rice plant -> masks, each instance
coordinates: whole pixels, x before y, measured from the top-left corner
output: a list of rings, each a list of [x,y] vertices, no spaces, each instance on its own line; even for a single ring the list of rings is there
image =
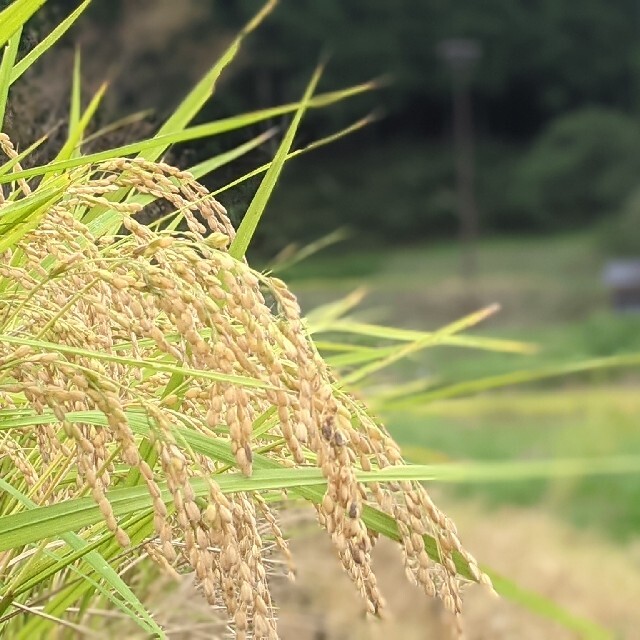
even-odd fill
[[[96,598],[106,597],[113,607],[126,611],[147,633],[165,634],[118,572],[143,553],[168,573],[192,571],[207,602],[223,610],[237,637],[278,637],[264,553],[271,540],[290,563],[286,538],[278,523],[278,512],[288,501],[286,490],[313,503],[319,523],[330,535],[340,561],[374,615],[385,607],[371,565],[371,550],[385,527],[401,542],[408,576],[430,596],[438,596],[455,616],[461,612],[460,576],[491,584],[459,541],[453,524],[432,502],[427,491],[408,473],[397,445],[361,404],[349,395],[321,357],[307,331],[296,299],[281,280],[252,269],[243,256],[290,148],[299,122],[313,95],[321,70],[316,71],[301,102],[280,109],[295,116],[237,232],[220,204],[193,176],[209,167],[184,172],[159,160],[171,143],[217,133],[269,117],[273,110],[186,129],[244,38],[272,8],[270,3],[244,31],[152,139],[96,154],[82,155],[83,134],[103,95],[101,90],[81,113],[78,72],[75,77],[68,139],[51,163],[23,171],[21,163],[31,150],[20,154],[6,134],[0,134],[0,148],[7,159],[0,169],[2,226],[0,275],[1,529],[0,538],[1,626],[10,637],[44,637],[57,626],[61,637],[91,630],[88,610]],[[0,88],[4,106],[10,86],[25,68],[24,59],[16,62],[21,26],[41,2],[17,0],[0,14],[4,50]],[[161,199],[172,211],[160,224],[144,225],[137,219],[147,206]],[[350,95],[349,90],[315,100],[323,105]],[[56,36],[71,25],[78,11],[62,24]]]
[[[529,345],[457,335],[495,310],[483,310],[432,334],[401,334],[401,347],[355,350],[320,356],[336,346],[314,340],[314,335],[334,328],[397,340],[395,330],[352,325],[339,319],[358,299],[353,296],[303,318],[295,296],[279,278],[252,268],[244,256],[284,163],[306,149],[292,151],[295,133],[306,109],[323,107],[375,87],[372,83],[316,96],[321,67],[315,71],[300,102],[189,127],[190,123],[213,93],[220,74],[235,57],[245,37],[268,15],[275,3],[269,1],[152,137],[98,153],[82,153],[87,129],[101,101],[103,87],[83,110],[80,100],[80,57],[75,67],[67,139],[49,163],[22,169],[41,140],[20,151],[6,134],[0,133],[0,295],[0,630],[7,638],[91,637],[111,612],[138,626],[141,637],[168,637],[158,614],[144,604],[153,576],[194,575],[200,592],[237,637],[277,638],[277,606],[271,595],[272,554],[277,552],[294,575],[282,514],[293,504],[309,503],[333,544],[338,558],[370,613],[378,616],[385,607],[371,564],[371,551],[381,535],[399,542],[408,579],[439,600],[460,624],[462,584],[473,580],[491,587],[491,580],[460,542],[453,522],[435,506],[422,482],[438,476],[434,467],[408,465],[388,432],[349,390],[369,375],[419,349],[438,344],[527,352]],[[272,132],[184,171],[161,160],[172,144],[221,134],[287,114],[294,114],[273,161],[234,182],[265,174],[237,230],[233,227],[222,204],[198,180],[261,144]],[[69,29],[91,0],[86,1],[33,49],[18,60],[22,27],[46,0],[16,0],[0,13],[0,124],[13,83]],[[532,607],[577,628],[590,628],[541,600],[530,599]],[[162,201],[166,216],[149,224],[141,223],[147,210]],[[500,591],[524,602],[523,592],[499,577]],[[309,146],[314,148],[367,123],[366,119]]]

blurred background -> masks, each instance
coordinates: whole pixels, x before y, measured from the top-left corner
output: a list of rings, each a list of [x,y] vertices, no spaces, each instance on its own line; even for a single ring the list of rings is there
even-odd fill
[[[364,286],[368,293],[355,313],[360,320],[431,331],[489,303],[499,302],[502,310],[475,331],[480,334],[533,342],[540,347],[530,356],[446,348],[419,352],[362,390],[414,461],[470,460],[485,461],[613,457],[640,453],[640,375],[631,368],[602,368],[447,400],[425,395],[424,402],[388,403],[375,385],[421,380],[426,391],[497,375],[512,383],[520,372],[566,370],[583,361],[640,353],[640,5],[636,0],[456,0],[281,0],[279,7],[251,38],[236,64],[225,73],[201,121],[298,100],[319,59],[329,60],[319,89],[328,91],[379,78],[379,89],[306,116],[297,142],[300,147],[340,130],[374,111],[377,120],[360,130],[290,162],[263,219],[253,250],[253,262],[280,270],[308,311]],[[631,639],[640,617],[635,604],[640,593],[640,478],[626,474],[468,484],[435,490],[443,506],[459,517],[462,535],[479,558],[502,572]],[[70,37],[18,87],[10,133],[23,146],[51,128],[63,131],[75,44],[81,45],[87,95],[107,77],[112,85],[99,118],[101,125],[142,109],[152,111],[117,135],[122,143],[147,134],[262,4],[245,0],[96,0]],[[356,638],[353,616],[340,614],[347,601],[321,559],[303,559],[301,584],[311,595],[283,608],[285,637]],[[482,600],[471,612],[471,638],[563,637],[561,629],[529,616],[525,636],[518,608]],[[280,133],[257,152],[204,180],[215,189],[272,158]],[[389,637],[423,637],[425,606],[407,595],[399,601],[406,627],[379,627]],[[177,148],[170,160],[184,167],[226,149],[217,142]],[[220,197],[237,222],[258,183],[252,180]],[[48,11],[33,28],[33,43],[78,2],[49,0]],[[301,262],[286,266],[299,249],[323,243],[329,233],[335,242]],[[333,605],[317,594],[320,566],[331,586]],[[261,132],[260,128],[228,136],[228,148]],[[279,119],[270,124],[284,131],[287,123]]]

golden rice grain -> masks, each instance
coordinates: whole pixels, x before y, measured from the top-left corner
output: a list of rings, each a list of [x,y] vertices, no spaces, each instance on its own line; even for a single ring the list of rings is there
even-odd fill
[[[334,379],[306,332],[297,300],[282,281],[253,271],[244,260],[235,260],[227,251],[235,233],[223,207],[188,173],[160,163],[118,158],[75,171],[63,197],[18,244],[25,261],[19,267],[8,250],[0,258],[0,278],[12,295],[1,299],[0,313],[5,333],[44,340],[73,349],[59,352],[0,344],[0,366],[5,372],[0,398],[17,406],[26,403],[52,420],[35,428],[33,444],[42,460],[66,459],[75,463],[62,467],[55,483],[46,485],[54,502],[90,492],[119,545],[129,546],[129,536],[119,524],[109,500],[109,489],[136,472],[147,487],[154,512],[155,539],[146,543],[146,553],[166,568],[184,560],[192,568],[208,601],[214,606],[224,605],[238,637],[277,638],[274,608],[267,578],[263,524],[267,527],[294,574],[286,539],[263,495],[258,492],[224,496],[215,480],[227,467],[192,450],[177,435],[186,420],[190,428],[227,444],[239,471],[251,476],[257,450],[286,466],[317,464],[327,481],[326,493],[317,508],[319,522],[329,532],[343,567],[361,593],[371,614],[379,614],[385,606],[370,561],[376,536],[362,521],[364,505],[374,504],[397,520],[408,574],[428,595],[440,597],[450,611],[459,614],[461,604],[453,554],[461,554],[478,581],[489,582],[458,540],[453,523],[436,508],[424,487],[416,483],[362,485],[356,473],[403,463],[398,446],[355,399],[335,389]],[[164,199],[183,217],[186,232],[156,232],[133,218],[143,207],[140,195]],[[39,484],[36,468],[17,446],[21,429],[10,429],[0,441],[0,453],[9,456],[28,487]],[[184,369],[248,376],[265,384],[262,388],[176,375],[154,366],[140,367],[144,362],[169,362]],[[95,238],[80,213],[101,208],[122,224],[126,235]],[[144,444],[129,422],[133,414],[146,416],[150,429]],[[85,424],[72,416],[79,411],[97,411],[105,417],[106,425]],[[423,535],[436,539],[440,554],[439,565],[427,556]],[[206,502],[196,498],[191,481],[202,477],[210,488]],[[16,157],[9,140],[0,133],[0,148],[11,157]],[[269,428],[256,435],[256,426],[271,410]],[[129,191],[128,199],[114,203],[111,194]],[[29,185],[19,182],[23,194],[29,193]]]

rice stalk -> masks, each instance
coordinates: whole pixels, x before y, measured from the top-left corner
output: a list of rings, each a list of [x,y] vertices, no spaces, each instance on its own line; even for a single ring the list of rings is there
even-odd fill
[[[68,184],[36,225],[0,256],[0,409],[36,414],[52,412],[57,421],[1,431],[0,462],[9,482],[40,506],[89,495],[98,503],[107,531],[122,549],[146,554],[167,571],[188,565],[209,604],[223,609],[237,637],[277,638],[276,612],[268,577],[269,537],[290,562],[291,558],[272,495],[256,491],[224,495],[215,477],[229,472],[250,475],[256,450],[285,468],[317,466],[328,482],[324,499],[316,506],[318,522],[329,534],[343,567],[362,595],[370,613],[379,614],[386,606],[370,562],[377,535],[362,521],[363,508],[373,505],[394,518],[398,526],[407,576],[428,595],[439,598],[458,619],[462,605],[454,555],[462,555],[474,580],[491,584],[458,539],[454,524],[434,504],[425,488],[415,481],[361,483],[356,473],[403,464],[401,452],[386,430],[343,390],[309,336],[296,298],[281,280],[260,273],[229,253],[236,234],[223,208],[191,174],[162,163],[138,159],[115,158],[69,169],[65,174]],[[135,484],[145,485],[153,506],[153,535],[134,544],[132,521],[115,517],[107,491]],[[0,555],[0,580],[10,595],[46,556],[45,549],[14,548]],[[165,201],[184,221],[183,231],[153,230],[136,219],[144,209],[142,195]],[[195,452],[178,434],[184,426],[206,437],[230,444],[236,467]],[[98,210],[119,220],[123,232],[112,236],[95,236],[89,224]],[[32,198],[31,185],[20,179],[0,203],[0,212],[16,200]],[[69,420],[67,413],[96,410],[105,415],[107,427]],[[151,427],[147,438],[133,431],[126,415],[143,411]],[[59,588],[62,574],[53,576],[30,595],[36,599]],[[196,497],[191,483],[195,478],[207,482],[207,500]],[[438,541],[438,563],[425,550],[425,534]],[[20,508],[10,496],[0,496],[3,514]],[[0,143],[8,158],[16,157],[10,140],[2,135]],[[168,506],[162,498],[159,483],[165,483],[172,497]],[[83,622],[82,608],[69,612],[74,624]],[[88,542],[101,532],[99,527],[81,532]],[[110,196],[125,189],[130,197],[117,203]],[[30,607],[29,597],[15,602],[15,607]],[[14,338],[33,340],[17,347]]]

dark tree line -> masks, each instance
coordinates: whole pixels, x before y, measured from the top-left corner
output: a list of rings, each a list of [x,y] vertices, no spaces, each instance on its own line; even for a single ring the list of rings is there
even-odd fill
[[[640,105],[640,4],[635,0],[379,0],[281,0],[277,9],[248,41],[242,55],[224,77],[215,99],[201,116],[206,119],[297,99],[321,55],[330,56],[321,89],[334,89],[385,75],[393,81],[380,92],[309,115],[299,135],[302,144],[379,107],[386,115],[365,133],[356,135],[326,151],[296,162],[286,173],[270,214],[280,238],[311,239],[344,223],[376,236],[402,240],[454,231],[457,222],[451,149],[451,76],[437,52],[439,42],[452,37],[472,38],[483,50],[470,79],[477,141],[478,197],[483,227],[503,230],[565,228],[614,214],[633,190],[637,173]],[[236,31],[263,5],[259,0],[95,0],[67,44],[78,38],[85,42],[85,76],[91,83],[112,72],[116,78],[109,106],[115,115],[150,106],[169,111],[179,96],[215,58]],[[33,31],[42,31],[79,4],[77,0],[49,0]],[[240,212],[251,190],[250,186],[227,196]],[[215,148],[191,149],[194,156],[210,154]]]
[[[449,110],[449,77],[436,51],[438,42],[451,36],[477,39],[484,53],[473,77],[474,95],[481,125],[493,135],[526,137],[535,134],[543,123],[564,112],[586,104],[596,104],[634,112],[640,104],[640,4],[635,0],[483,0],[393,0],[283,0],[261,29],[248,42],[251,64],[244,67],[242,80],[233,83],[239,95],[232,99],[254,105],[256,99],[290,100],[300,89],[323,51],[331,56],[325,79],[326,86],[343,86],[385,74],[392,75],[394,83],[384,98],[392,126],[430,133],[438,132]],[[197,3],[200,15],[184,38],[201,38],[203,56],[207,57],[210,43],[220,34],[238,29],[263,3],[253,0],[183,0],[179,3],[164,3],[167,11],[177,12]],[[155,0],[95,0],[89,15],[107,31],[123,16],[123,6],[140,5],[140,17]],[[78,5],[77,0],[48,0],[49,10],[61,14]],[[167,63],[189,63],[185,60],[173,60],[172,42],[167,42]]]
[[[327,84],[346,85],[385,73],[393,75],[394,85],[385,98],[394,127],[437,133],[449,109],[449,77],[436,51],[438,42],[451,36],[477,39],[484,53],[473,77],[474,95],[481,125],[493,135],[527,137],[537,132],[543,123],[560,114],[588,103],[634,111],[640,100],[640,5],[634,0],[483,0],[393,0],[283,0],[264,28],[253,37],[249,45],[253,53],[251,73],[270,76],[275,92],[291,95],[315,63],[320,51],[327,50],[333,55],[327,71]],[[211,2],[212,9],[224,5],[225,11],[212,11],[212,23],[219,19],[238,27],[259,4],[238,0],[221,3]]]

